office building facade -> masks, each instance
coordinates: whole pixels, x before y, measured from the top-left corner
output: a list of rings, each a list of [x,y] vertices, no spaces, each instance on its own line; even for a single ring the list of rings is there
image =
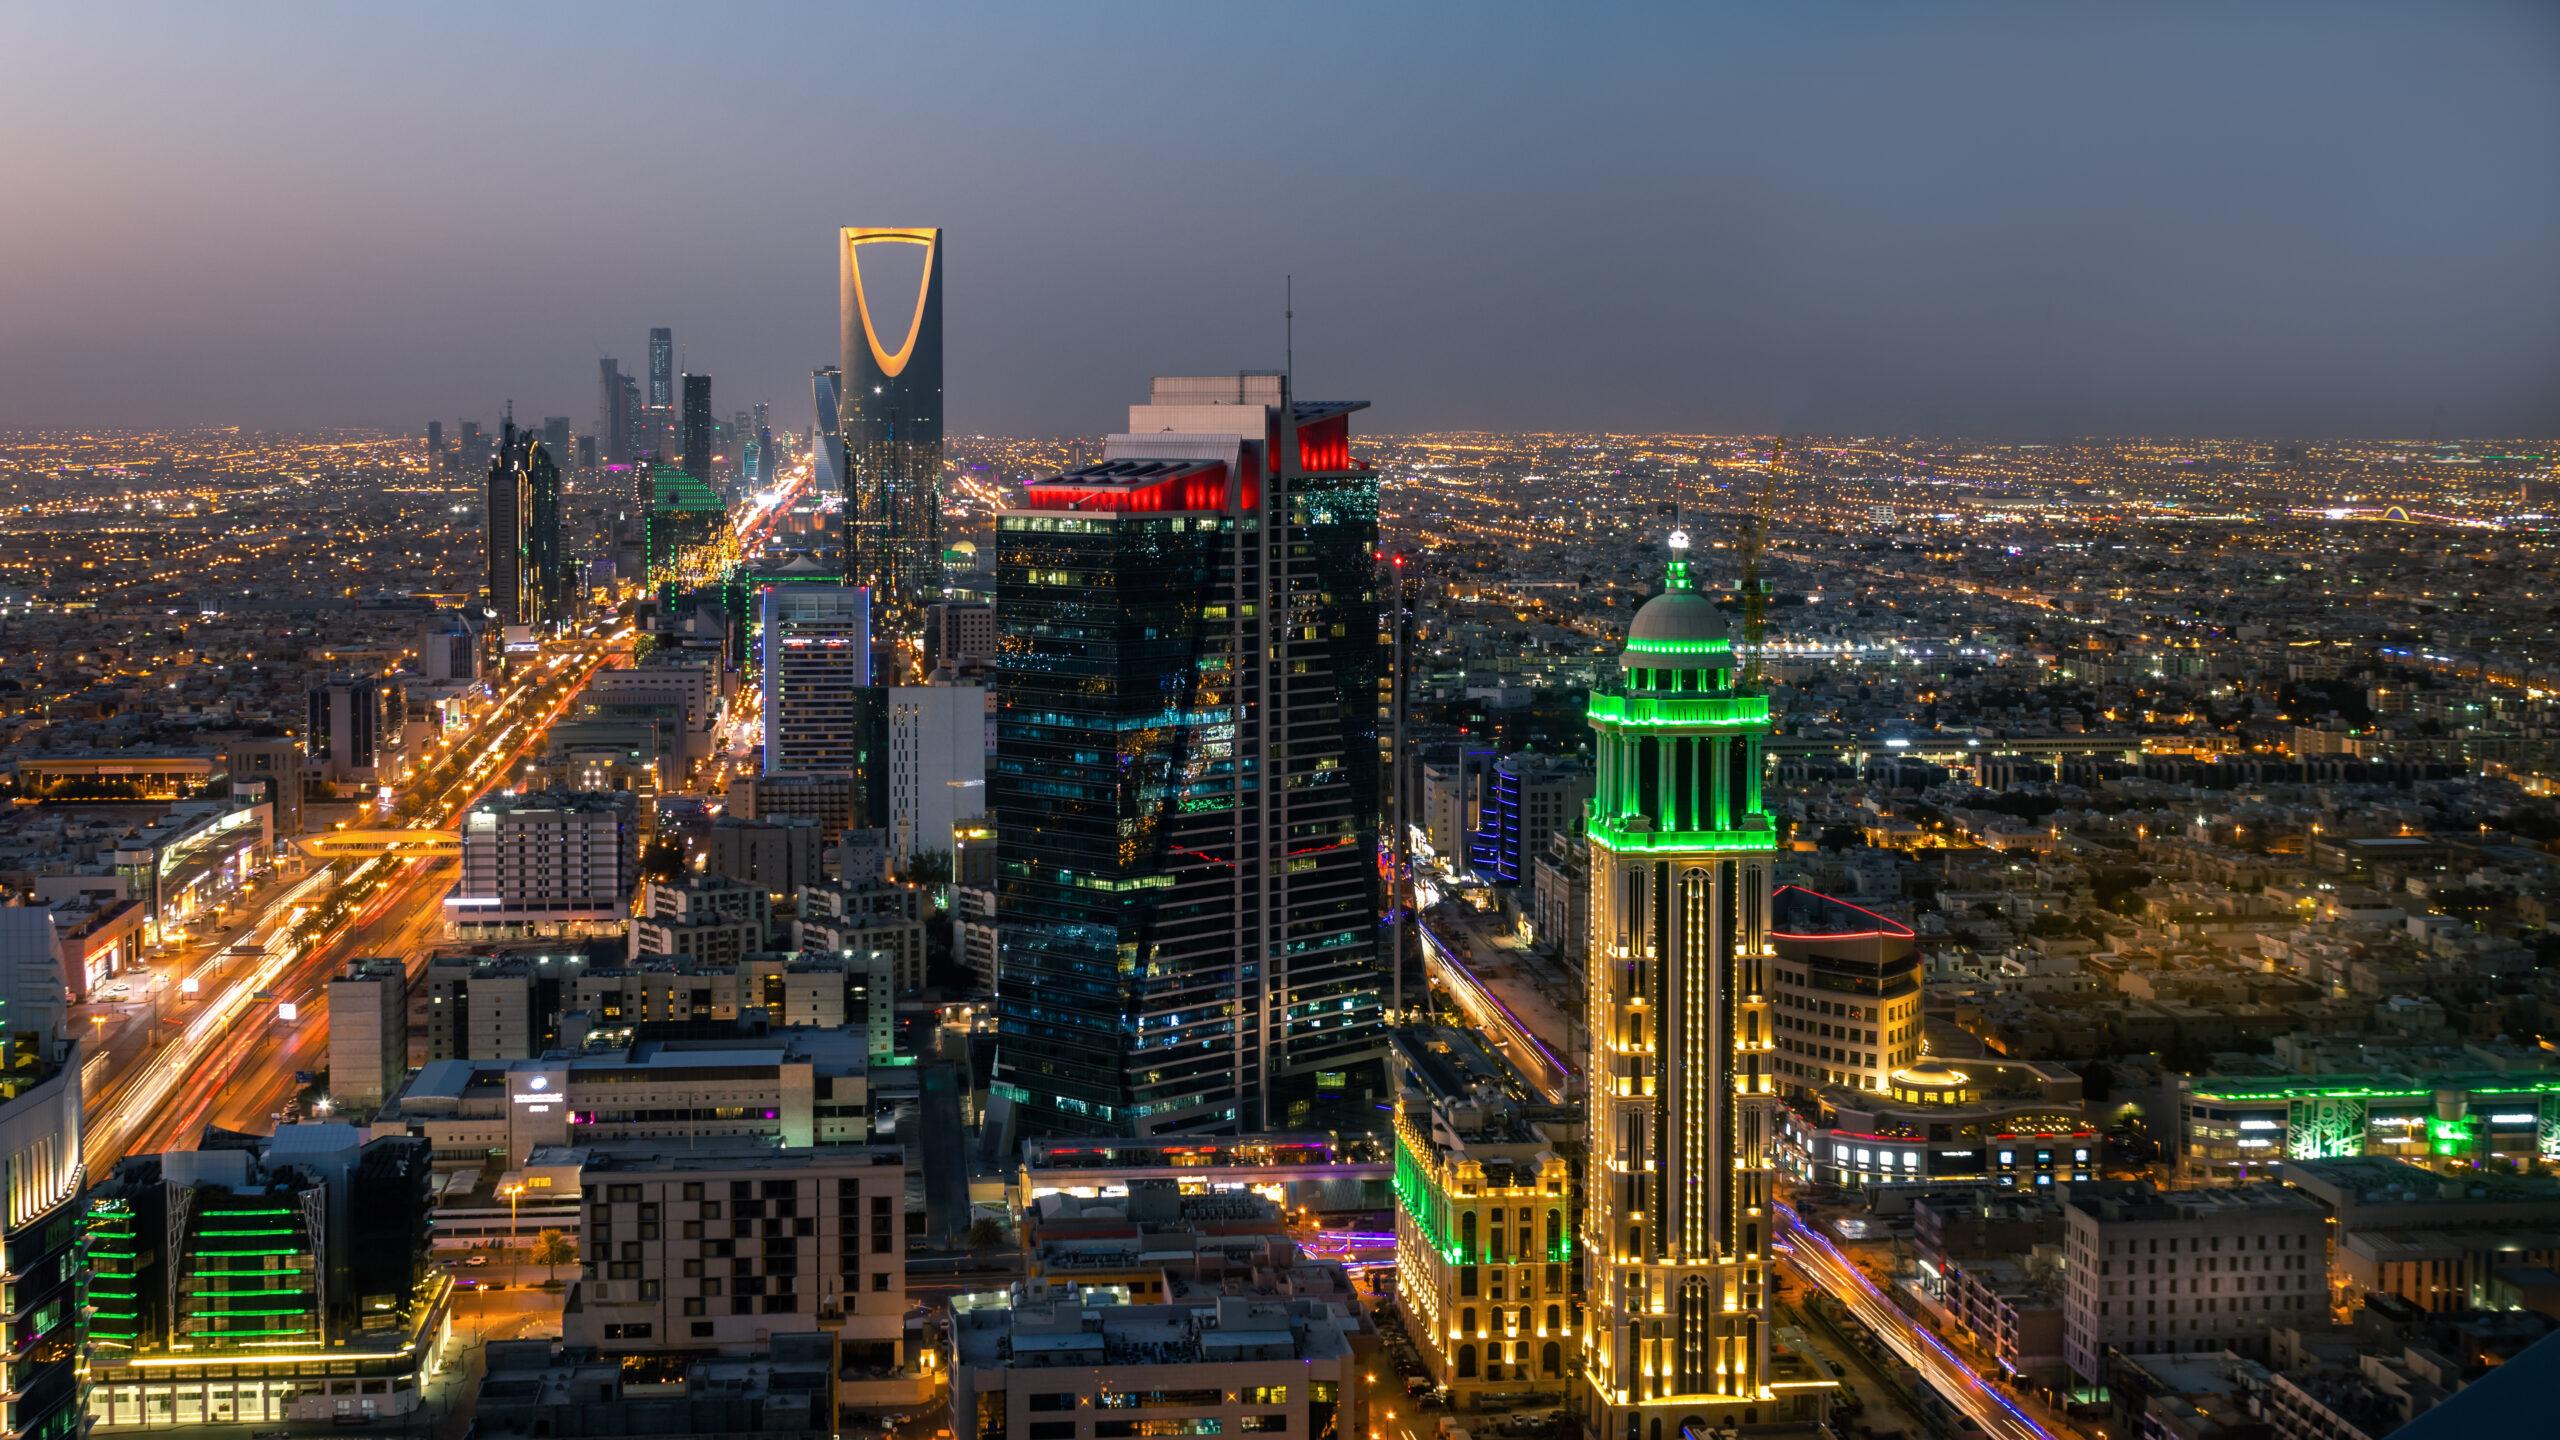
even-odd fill
[[[958,825],[984,817],[986,803],[987,689],[974,683],[886,687],[886,826],[893,867],[904,872],[921,856],[950,854]]]
[[[1099,463],[1026,486],[1026,506],[999,517],[999,616],[1006,635],[998,668],[997,760],[989,781],[1004,919],[997,1086],[1022,1106],[1028,1133],[1139,1135],[1295,1125],[1319,1099],[1383,1087],[1374,869],[1376,742],[1375,478],[1348,456],[1348,417],[1360,403],[1296,404],[1278,376],[1162,379]]]
[[[843,493],[842,435],[840,425],[842,374],[840,366],[831,365],[812,370],[812,380],[815,417],[812,434],[812,482],[818,494]]]
[[[518,430],[510,419],[502,429],[500,446],[488,471],[485,522],[488,604],[501,626],[552,624],[563,618],[568,590],[561,536],[562,485],[559,455],[532,430]]]
[[[329,984],[328,1090],[336,1105],[361,1109],[378,1105],[396,1091],[408,1068],[408,977],[405,962],[396,957],[358,959]]]
[[[840,399],[838,415],[845,478],[844,550],[848,580],[871,589],[879,612],[884,678],[902,682],[920,678],[922,608],[939,597],[942,554],[943,372],[942,297],[942,231],[931,227],[845,227],[840,234]],[[913,297],[886,277],[901,261],[921,261]]]
[[[872,694],[871,593],[855,586],[775,584],[757,591],[759,648],[763,687],[763,769],[766,774],[826,772],[863,773],[875,762],[872,721],[878,707]]]
[[[1676,534],[1664,590],[1636,612],[1614,681],[1594,690],[1589,711],[1597,748],[1597,787],[1589,821],[1589,1187],[1583,1225],[1588,1311],[1584,1351],[1585,1419],[1600,1440],[1639,1440],[1778,1419],[1778,1396],[1768,1386],[1774,1123],[1767,990],[1771,872],[1777,837],[1761,793],[1761,748],[1769,729],[1767,697],[1742,690],[1724,612],[1691,584],[1684,535]]]
[[[684,469],[695,478],[708,482],[713,478],[715,424],[711,407],[711,376],[689,373],[682,375],[681,452]]]

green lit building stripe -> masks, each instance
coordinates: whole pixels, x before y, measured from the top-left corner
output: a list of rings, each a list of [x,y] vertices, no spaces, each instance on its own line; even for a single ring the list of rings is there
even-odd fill
[[[1765,726],[1770,722],[1769,698],[1759,695],[1718,696],[1656,696],[1595,693],[1590,697],[1588,717],[1596,724],[1644,728],[1669,727],[1694,728]]]
[[[1774,852],[1777,843],[1774,825],[1705,831],[1654,831],[1629,829],[1614,819],[1594,819],[1589,828],[1591,840],[1616,853],[1638,853],[1660,851],[1748,854]]]
[[[1626,642],[1624,649],[1627,654],[1652,656],[1656,655],[1689,656],[1730,654],[1734,648],[1730,638],[1710,638],[1698,640],[1672,640],[1632,639]]]

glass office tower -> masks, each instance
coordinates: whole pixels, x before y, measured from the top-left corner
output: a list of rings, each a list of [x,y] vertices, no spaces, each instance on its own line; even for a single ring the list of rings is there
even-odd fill
[[[1000,958],[997,1087],[1021,1108],[1025,1133],[1131,1135],[1303,1125],[1384,1085],[1377,884],[1375,480],[1348,456],[1347,417],[1359,404],[1293,405],[1278,376],[1260,376],[1240,394],[1194,395],[1164,379],[1098,464],[1034,483],[998,524],[998,743],[988,786],[998,840]]]

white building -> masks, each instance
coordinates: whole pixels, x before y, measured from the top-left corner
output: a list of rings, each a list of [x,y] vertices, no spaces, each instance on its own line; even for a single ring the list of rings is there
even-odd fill
[[[639,1041],[623,1049],[497,1061],[435,1060],[416,1073],[374,1122],[426,1137],[437,1157],[482,1159],[496,1153],[520,1165],[536,1147],[617,1142],[663,1142],[662,1149],[732,1136],[751,1136],[788,1147],[859,1143],[868,1140],[868,1052],[863,1035],[797,1027],[698,1041]]]
[[[563,1320],[565,1342],[609,1353],[716,1349],[735,1352],[761,1349],[773,1336],[822,1327],[838,1332],[847,1371],[904,1370],[905,1273],[903,1152],[891,1147],[844,1146],[780,1151],[763,1142],[731,1140],[674,1152],[658,1146],[596,1147],[587,1153],[580,1174],[583,1216],[580,1272]]]
[[[2270,1330],[2318,1324],[2327,1303],[2326,1214],[2316,1202],[2282,1186],[2262,1185],[2206,1190],[2073,1194],[2066,1205],[2064,1355],[2074,1373],[2093,1384],[2104,1381],[2109,1351],[2139,1356],[2232,1350],[2263,1357]]]
[[[893,958],[897,994],[911,993],[923,988],[925,964],[925,908],[929,894],[913,885],[887,881],[851,880],[804,889],[799,894],[798,917],[794,923],[794,949],[806,952],[860,955],[877,950]]]
[[[865,690],[871,683],[869,593],[864,588],[798,584],[766,586],[758,597],[762,657],[764,770],[766,774],[858,771],[865,760]]]
[[[629,902],[638,881],[639,837],[633,798],[626,792],[558,792],[489,798],[471,809],[463,825],[461,874],[444,903],[446,923],[459,933],[584,934],[618,931],[629,914]]]
[[[375,1107],[397,1090],[407,1071],[407,974],[404,962],[396,958],[358,959],[329,984],[329,1095],[341,1106]]]
[[[978,684],[894,686],[888,690],[888,829],[892,863],[901,872],[921,855],[950,853],[958,825],[985,816],[989,690]]]
[[[1178,1435],[1359,1436],[1368,1433],[1361,1416],[1362,1372],[1347,1335],[1359,1322],[1331,1301],[1274,1294],[1229,1294],[1220,1286],[1194,1285],[1162,1304],[1123,1304],[1072,1295],[1020,1299],[1010,1307],[963,1311],[953,1316],[950,1377],[953,1431],[986,1440],[1104,1440],[1124,1433]]]

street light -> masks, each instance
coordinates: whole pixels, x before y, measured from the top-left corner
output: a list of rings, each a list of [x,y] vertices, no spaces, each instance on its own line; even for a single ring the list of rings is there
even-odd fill
[[[498,1193],[509,1201],[510,1216],[509,1249],[519,1248],[518,1205],[524,1187],[520,1182],[503,1186]]]

